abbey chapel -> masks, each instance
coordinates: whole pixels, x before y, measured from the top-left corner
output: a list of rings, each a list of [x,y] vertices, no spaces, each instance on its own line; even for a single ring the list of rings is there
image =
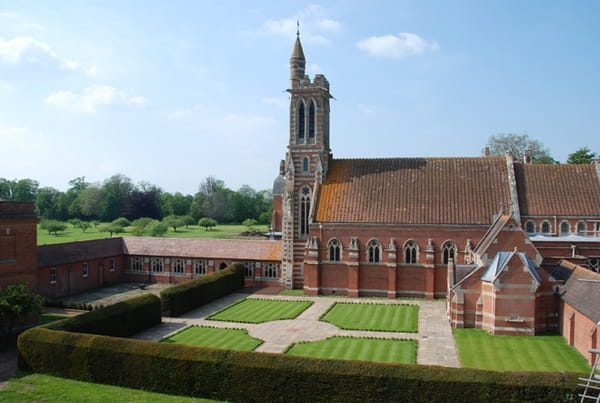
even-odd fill
[[[288,149],[273,187],[273,227],[278,239],[257,241],[130,237],[35,246],[36,220],[32,203],[0,202],[0,286],[22,279],[48,298],[65,296],[113,282],[129,281],[177,283],[221,269],[234,262],[241,262],[246,268],[246,285],[304,289],[306,295],[326,295],[435,298],[446,298],[448,318],[453,327],[476,327],[495,334],[534,334],[557,329],[584,354],[600,345],[600,161],[589,165],[533,165],[529,154],[521,161],[508,154],[502,157],[334,159],[330,145],[330,92],[328,80],[320,74],[311,79],[305,74],[306,58],[298,35],[290,59],[290,109]]]

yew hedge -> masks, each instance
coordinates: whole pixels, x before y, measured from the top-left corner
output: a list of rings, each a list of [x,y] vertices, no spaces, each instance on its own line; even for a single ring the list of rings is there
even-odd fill
[[[227,295],[244,286],[244,266],[238,263],[226,269],[190,280],[173,286],[161,291],[160,296],[162,303],[163,316],[176,317],[188,311],[196,308],[223,296]]]
[[[317,401],[397,401],[410,402],[433,401],[458,402],[470,401],[479,402],[498,401],[561,402],[572,401],[576,396],[578,374],[526,372],[500,372],[461,368],[379,363],[360,361],[332,360],[262,353],[236,351],[145,341],[61,331],[40,327],[27,330],[18,340],[21,368],[79,380],[144,389],[159,392],[239,402],[254,401],[279,401],[294,402]]]

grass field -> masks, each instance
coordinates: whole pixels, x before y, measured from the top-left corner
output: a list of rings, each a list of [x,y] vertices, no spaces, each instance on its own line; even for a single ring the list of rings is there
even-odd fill
[[[247,237],[239,236],[240,233],[247,231],[247,227],[242,225],[228,224],[220,224],[208,231],[201,227],[195,225],[191,225],[187,228],[179,228],[175,233],[171,227],[164,237],[203,238],[234,239],[265,239],[260,237]],[[84,232],[80,229],[72,227],[69,223],[68,228],[57,236],[51,235],[45,230],[38,228],[37,245],[62,243],[85,240],[109,238],[109,233],[105,232],[101,232],[92,227]],[[258,225],[254,227],[259,231],[266,233],[268,230],[267,226],[262,225]],[[129,228],[126,228],[124,233],[113,235],[116,236],[132,236],[131,232],[127,232]]]
[[[342,329],[355,330],[387,331],[398,332],[409,332],[413,333],[418,331],[418,305],[376,304],[375,303],[363,304],[337,302],[325,314],[321,316],[320,320],[331,323]]]
[[[566,340],[559,335],[521,336],[501,336],[491,335],[480,329],[454,329],[454,334],[460,361],[463,367],[477,368],[504,371],[560,371],[588,373],[590,369],[584,357],[572,347],[566,344]]]
[[[191,326],[163,340],[161,342],[183,344],[194,346],[199,346],[220,348],[234,350],[252,351],[263,343],[263,341],[249,336],[247,330],[243,329],[229,329],[200,326]]]
[[[255,299],[244,299],[206,318],[212,320],[228,321],[246,323],[260,323],[277,320],[292,319],[296,317],[310,306],[313,303],[309,301],[289,301],[277,300]]]
[[[216,402],[212,400],[155,393],[139,390],[106,385],[83,382],[40,374],[25,374],[24,376],[12,378],[6,387],[0,390],[0,402],[43,402],[50,403],[55,402],[59,403],[72,402],[96,402],[100,403],[111,402],[166,402]]]
[[[324,358],[356,360],[365,360],[379,362],[393,362],[413,364],[416,363],[417,341],[413,340],[383,339],[348,337],[335,336],[329,339],[313,342],[305,342],[292,345],[286,352],[288,354]]]

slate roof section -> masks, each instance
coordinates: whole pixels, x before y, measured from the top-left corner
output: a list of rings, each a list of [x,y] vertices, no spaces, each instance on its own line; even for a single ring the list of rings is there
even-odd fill
[[[539,283],[543,282],[533,263],[529,257],[524,252],[509,252],[503,251],[497,253],[485,272],[482,276],[482,281],[491,282],[497,279],[512,257],[516,255],[529,270],[531,274],[536,280]]]
[[[48,245],[37,246],[38,267],[49,267],[66,264],[122,255],[123,253],[123,242],[121,237],[103,239]]]
[[[123,237],[124,253],[128,255],[172,257],[197,257],[219,259],[266,261],[281,261],[281,242],[265,240],[233,240],[211,239],[177,238],[133,237]]]
[[[331,159],[326,181],[320,187],[314,218],[316,222],[358,223],[442,224],[491,224],[494,214],[498,213],[502,202],[506,209],[510,204],[510,199],[507,164],[504,157],[484,157],[480,158],[401,158],[379,159]]]
[[[515,164],[515,173],[519,198],[520,212],[522,216],[600,216],[600,179],[597,165],[593,164],[586,165],[572,164],[551,165],[533,164]]]
[[[565,285],[561,287],[561,293],[563,301],[570,305],[590,319],[595,323],[600,323],[600,274],[563,260],[560,265],[567,270],[571,270],[571,274]]]

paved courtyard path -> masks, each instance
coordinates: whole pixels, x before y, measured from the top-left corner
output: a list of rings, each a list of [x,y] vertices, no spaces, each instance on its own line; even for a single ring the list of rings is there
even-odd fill
[[[387,299],[343,298],[246,294],[235,293],[174,318],[163,317],[163,323],[134,336],[138,339],[158,341],[190,325],[200,325],[225,328],[240,328],[247,329],[249,334],[265,342],[254,351],[263,352],[282,353],[292,344],[297,342],[322,340],[334,336],[344,336],[412,339],[418,340],[417,363],[425,365],[437,365],[451,367],[460,367],[453,336],[447,317],[445,301],[436,301],[405,299]],[[394,304],[411,304],[419,306],[418,333],[343,330],[331,324],[318,321],[319,317],[336,302],[344,302]],[[206,320],[207,316],[243,298],[254,298],[284,300],[313,300],[313,304],[295,319],[274,321],[258,324]]]

